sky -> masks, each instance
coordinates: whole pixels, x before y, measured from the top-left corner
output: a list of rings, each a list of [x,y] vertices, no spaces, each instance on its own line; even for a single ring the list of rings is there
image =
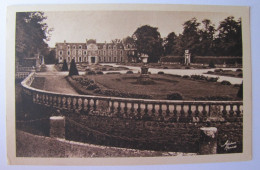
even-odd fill
[[[67,43],[68,42],[77,42],[81,43],[86,42],[86,39],[96,39],[96,41],[100,43],[105,42],[109,42],[115,38],[122,39],[133,34],[137,28],[143,25],[149,25],[153,27],[157,27],[160,33],[162,38],[167,37],[168,33],[175,32],[177,35],[183,32],[183,23],[188,20],[194,17],[198,18],[198,23],[205,19],[210,19],[212,23],[218,26],[220,21],[223,21],[227,17],[232,15],[227,13],[205,12],[190,12],[158,11],[70,11],[68,12],[45,12],[45,16],[48,18],[45,21],[49,27],[54,29],[51,34],[51,39],[47,42],[50,47],[55,47],[55,43],[60,42],[64,42],[65,39]],[[236,16],[235,19],[239,19]]]

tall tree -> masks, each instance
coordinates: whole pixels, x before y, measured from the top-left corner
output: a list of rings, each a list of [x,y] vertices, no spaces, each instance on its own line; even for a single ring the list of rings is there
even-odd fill
[[[209,56],[214,55],[214,41],[216,29],[215,30],[215,25],[211,23],[212,22],[208,19],[205,19],[202,21],[203,27],[200,31],[199,29],[200,39],[200,53],[199,55],[205,56]]]
[[[137,51],[139,55],[143,54],[147,54],[149,56],[148,58],[148,62],[158,62],[163,53],[162,41],[163,41],[159,32],[158,33],[158,28],[149,26],[150,25],[145,25],[138,28],[137,29],[132,36],[135,41],[136,47],[137,47]]]
[[[217,48],[221,51],[220,55],[238,56],[242,56],[242,41],[241,22],[241,18],[240,18],[236,21],[233,16],[228,16],[224,21],[220,22],[220,24],[218,28],[219,33],[216,40],[217,44]]]
[[[174,32],[171,32],[165,39],[163,43],[164,51],[164,55],[168,55],[175,54],[174,51],[175,53],[175,48],[177,36],[176,35]]]
[[[18,12],[16,15],[16,57],[19,58],[30,57],[34,54],[40,52],[44,53],[48,47],[47,43],[45,43],[49,40],[52,29],[48,29],[48,27],[46,23],[44,23],[45,17],[43,12]]]
[[[198,23],[196,18],[193,18],[187,21],[183,24],[184,29],[181,38],[182,42],[183,52],[187,49],[191,51],[192,54],[197,55],[200,51],[199,46],[200,38],[198,26],[199,28],[200,24],[201,23]]]

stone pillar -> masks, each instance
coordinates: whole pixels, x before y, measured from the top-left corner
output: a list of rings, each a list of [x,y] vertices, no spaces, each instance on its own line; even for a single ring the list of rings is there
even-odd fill
[[[63,138],[64,140],[65,136],[65,117],[61,116],[53,116],[51,117],[50,118],[50,137],[59,138]]]
[[[200,129],[200,133],[199,150],[199,154],[203,155],[212,154],[216,154],[217,152],[217,128],[215,127],[203,127],[201,128]]]

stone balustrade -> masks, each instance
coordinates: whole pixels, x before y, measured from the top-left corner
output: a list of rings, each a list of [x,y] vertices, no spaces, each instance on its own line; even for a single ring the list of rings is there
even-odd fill
[[[82,114],[91,115],[96,115],[112,117],[131,118],[149,120],[164,120],[181,121],[183,117],[186,120],[195,122],[202,120],[198,118],[240,117],[243,113],[243,101],[184,101],[162,100],[138,99],[128,98],[110,97],[86,95],[74,95],[57,93],[36,89],[30,86],[36,73],[31,73],[22,83],[24,92],[29,96],[33,103],[57,109],[71,113],[77,112]]]

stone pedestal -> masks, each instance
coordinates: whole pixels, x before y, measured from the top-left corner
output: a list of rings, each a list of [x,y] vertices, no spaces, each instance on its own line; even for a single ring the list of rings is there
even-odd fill
[[[204,128],[200,128],[200,133],[199,150],[199,154],[203,155],[212,154],[216,154],[217,152],[217,128],[215,127],[202,127]]]
[[[63,138],[64,140],[65,136],[65,117],[61,116],[53,116],[51,117],[50,118],[50,137],[59,138]]]
[[[141,68],[141,74],[139,78],[138,76],[137,82],[140,84],[152,84],[153,82],[149,76],[148,74],[148,70],[149,68],[145,65],[144,64]]]

